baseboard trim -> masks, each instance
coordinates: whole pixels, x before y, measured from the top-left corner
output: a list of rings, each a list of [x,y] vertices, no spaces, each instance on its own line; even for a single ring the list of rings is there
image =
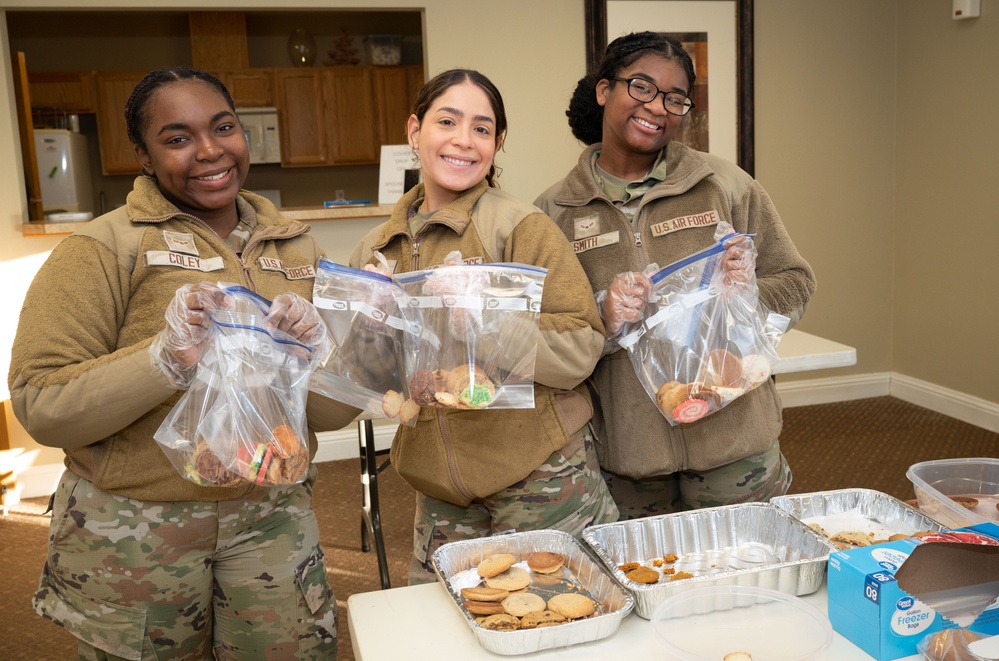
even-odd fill
[[[357,424],[352,424],[343,429],[330,432],[324,432],[317,434],[318,448],[315,460],[319,462],[330,461],[360,457],[359,440]],[[397,426],[395,424],[375,424],[373,428],[376,452],[390,448]]]
[[[891,395],[910,403],[933,410],[948,416],[999,434],[999,404],[901,374],[892,373]]]
[[[999,434],[999,404],[907,376],[892,372],[785,382],[778,376],[777,388],[785,408],[828,403],[889,395]],[[359,457],[357,424],[352,424],[342,430],[319,433],[316,461],[324,462]],[[53,492],[63,471],[63,464],[47,464],[27,468],[17,475],[21,498],[45,496]],[[373,426],[376,450],[389,449],[397,427],[392,424],[377,424]]]
[[[860,375],[812,379],[788,382],[783,382],[779,374],[777,378],[777,389],[784,407],[791,407],[820,404],[891,395],[891,372]]]
[[[15,492],[19,498],[31,498],[50,495],[55,491],[65,468],[62,463],[34,465],[17,472],[17,484]]]

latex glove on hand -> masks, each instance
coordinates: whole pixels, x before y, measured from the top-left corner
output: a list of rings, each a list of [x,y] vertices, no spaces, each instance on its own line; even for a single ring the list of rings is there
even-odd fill
[[[425,293],[437,295],[444,299],[444,304],[448,309],[448,330],[452,337],[460,341],[470,341],[482,326],[482,313],[481,308],[474,306],[480,303],[480,294],[490,286],[489,275],[477,269],[467,269],[453,270],[442,269],[435,272],[427,278],[424,284]],[[463,262],[460,251],[453,251],[445,257],[444,267],[462,266]],[[474,307],[464,307],[470,304]]]
[[[625,324],[638,322],[642,319],[644,308],[652,294],[652,283],[647,275],[637,272],[626,272],[616,275],[605,292],[600,303],[600,311],[604,322],[607,338],[619,336]]]
[[[227,308],[231,302],[230,297],[216,284],[208,282],[183,285],[168,305],[165,314],[166,327],[155,337],[149,349],[153,366],[161,371],[170,381],[172,386],[178,389],[187,388],[193,379],[196,367],[207,347],[213,323],[207,311]]]
[[[297,294],[289,292],[278,295],[273,299],[269,313],[265,320],[271,328],[281,330],[299,342],[314,350],[309,354],[298,354],[299,349],[295,352],[299,357],[308,359],[314,366],[324,363],[332,349],[332,342],[328,334],[327,327],[315,305]]]
[[[755,267],[756,253],[754,245],[750,238],[741,235],[725,243],[725,251],[722,258],[723,281],[726,286],[738,288],[743,287],[752,282],[755,276]]]
[[[385,325],[385,319],[390,315],[398,315],[398,306],[394,294],[396,290],[392,287],[386,286],[373,292],[370,300],[366,301],[373,309],[370,313],[358,312],[354,318],[356,323],[364,329],[377,332],[383,332]],[[364,271],[378,274],[389,278],[393,277],[392,267],[380,251],[375,251],[374,256],[379,264],[367,264],[362,267]]]

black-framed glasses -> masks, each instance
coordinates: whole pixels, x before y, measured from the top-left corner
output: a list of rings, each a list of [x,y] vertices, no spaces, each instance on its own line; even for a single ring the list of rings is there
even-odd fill
[[[686,115],[690,110],[694,108],[694,104],[689,97],[682,93],[673,91],[662,91],[653,82],[640,78],[625,78],[615,77],[613,80],[627,83],[629,96],[634,99],[643,103],[648,103],[654,100],[658,95],[662,94],[664,109],[671,114],[682,116]]]

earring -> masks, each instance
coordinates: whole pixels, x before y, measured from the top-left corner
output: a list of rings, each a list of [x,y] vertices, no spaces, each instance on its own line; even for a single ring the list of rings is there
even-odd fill
[[[420,157],[419,152],[416,148],[410,147],[413,151],[412,158],[412,164],[413,168],[420,167]]]

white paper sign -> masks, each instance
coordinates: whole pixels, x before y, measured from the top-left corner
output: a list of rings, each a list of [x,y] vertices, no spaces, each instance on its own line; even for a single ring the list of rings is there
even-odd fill
[[[378,205],[391,205],[396,203],[403,194],[421,180],[422,171],[416,167],[413,150],[407,145],[384,145],[381,149],[381,156],[379,174],[379,184]]]

